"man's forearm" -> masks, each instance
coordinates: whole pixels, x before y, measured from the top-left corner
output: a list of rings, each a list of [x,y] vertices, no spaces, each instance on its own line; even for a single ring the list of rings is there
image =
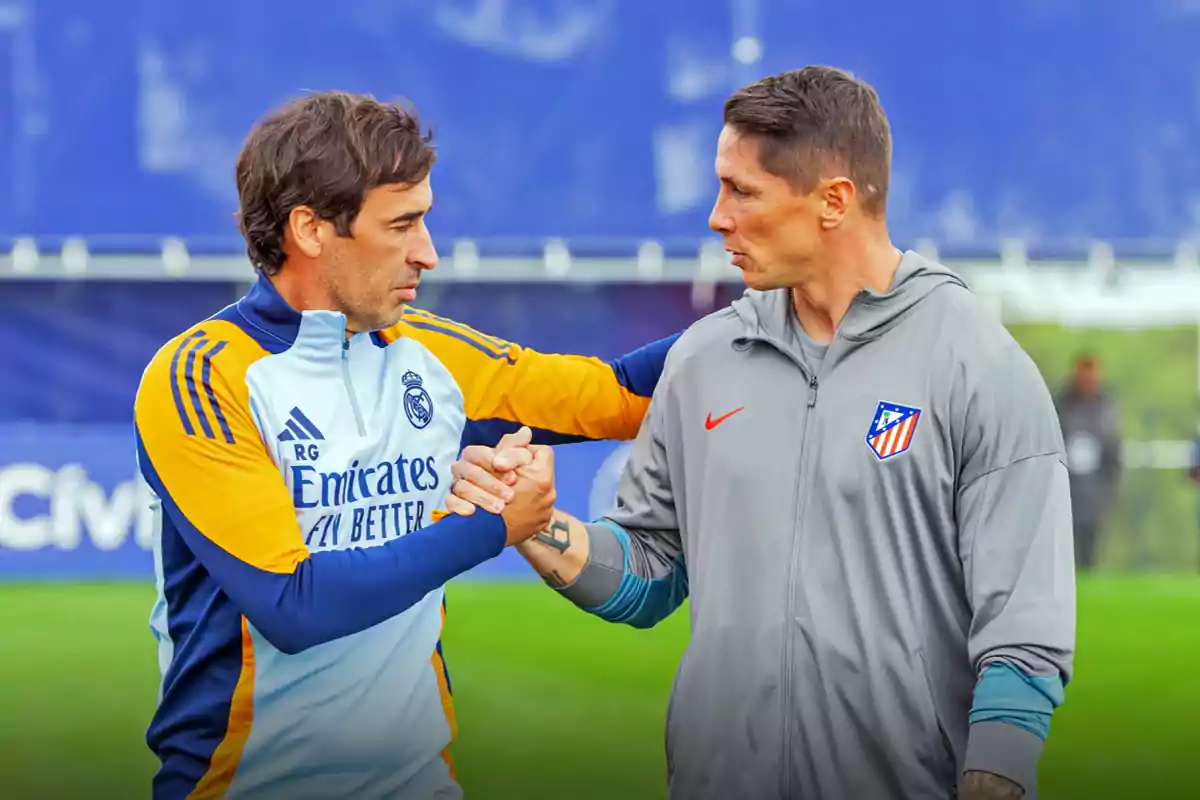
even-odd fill
[[[168,512],[187,546],[236,607],[273,647],[289,655],[366,630],[410,609],[432,590],[503,551],[506,526],[501,516],[481,511],[470,517],[450,516],[377,547],[312,552],[289,573],[261,569],[227,553],[173,508]]]
[[[605,620],[641,628],[651,627],[674,611],[687,595],[687,581],[680,554],[671,559],[667,545],[656,543],[655,535],[645,531],[629,532],[609,521],[585,523],[556,509],[550,528],[516,547],[547,584],[576,606]]]
[[[586,565],[589,553],[589,539],[585,524],[564,512],[555,510],[550,527],[516,546],[517,550],[531,565],[547,584],[556,589],[564,589],[575,581]]]

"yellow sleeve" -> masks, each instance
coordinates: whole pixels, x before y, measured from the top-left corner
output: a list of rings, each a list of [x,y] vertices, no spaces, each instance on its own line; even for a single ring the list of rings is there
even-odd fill
[[[199,537],[237,561],[267,572],[290,573],[308,556],[287,486],[266,449],[250,412],[249,391],[244,378],[248,366],[267,353],[232,323],[211,320],[178,337],[159,352],[145,371],[135,400],[135,419],[141,472],[162,501],[164,515],[194,544]]]
[[[487,441],[522,424],[531,427],[540,441],[547,443],[587,440],[630,440],[635,438],[645,415],[672,337],[611,362],[580,355],[546,354],[478,332],[468,326],[410,307],[401,322],[384,333],[386,340],[407,337],[423,344],[447,367],[461,388],[467,420],[476,430],[475,441]]]

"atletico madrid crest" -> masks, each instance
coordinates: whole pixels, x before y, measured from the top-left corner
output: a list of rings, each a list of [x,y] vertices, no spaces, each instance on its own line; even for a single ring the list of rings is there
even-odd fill
[[[880,461],[902,453],[908,449],[912,441],[921,413],[920,409],[884,401],[878,404],[874,418],[866,436],[866,443]]]

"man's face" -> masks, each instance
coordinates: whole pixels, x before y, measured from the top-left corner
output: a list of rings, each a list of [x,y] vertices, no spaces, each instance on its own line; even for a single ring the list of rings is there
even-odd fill
[[[758,142],[752,137],[743,136],[726,125],[719,138],[715,166],[720,185],[718,196],[709,219],[710,228],[723,235],[725,249],[733,254],[733,263],[742,271],[744,280],[749,287],[762,290],[794,286],[807,275],[820,244],[822,203],[817,188],[810,194],[801,194],[786,180],[764,170],[760,163]]]
[[[427,178],[416,185],[384,185],[369,191],[351,228],[352,237],[331,236],[325,240],[329,245],[325,261],[324,280],[339,309],[347,316],[349,330],[356,332],[379,330],[399,322],[405,304],[415,300],[417,287],[422,271],[436,268],[438,257],[425,221],[432,204],[431,181]]]
[[[1100,388],[1100,373],[1099,366],[1093,359],[1083,359],[1076,364],[1075,375],[1075,385],[1078,392],[1088,395],[1097,393]]]

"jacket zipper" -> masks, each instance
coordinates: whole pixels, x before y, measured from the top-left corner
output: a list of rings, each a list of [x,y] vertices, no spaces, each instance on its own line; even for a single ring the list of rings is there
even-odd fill
[[[817,400],[818,384],[817,374],[813,374],[808,381],[807,407],[800,445],[801,453],[795,488],[796,508],[793,524],[791,553],[788,564],[788,583],[787,616],[784,637],[781,694],[783,716],[782,755],[783,777],[783,798],[790,799],[792,792],[792,749],[791,745],[792,715],[792,687],[794,624],[794,616],[796,612],[796,588],[801,520],[803,516],[807,471],[809,462],[807,442],[812,415]]]
[[[359,406],[354,390],[350,374],[348,358],[349,349],[350,345],[349,340],[344,338],[341,357],[342,373],[345,386],[350,402],[356,423],[359,435],[364,436],[367,434]]]

